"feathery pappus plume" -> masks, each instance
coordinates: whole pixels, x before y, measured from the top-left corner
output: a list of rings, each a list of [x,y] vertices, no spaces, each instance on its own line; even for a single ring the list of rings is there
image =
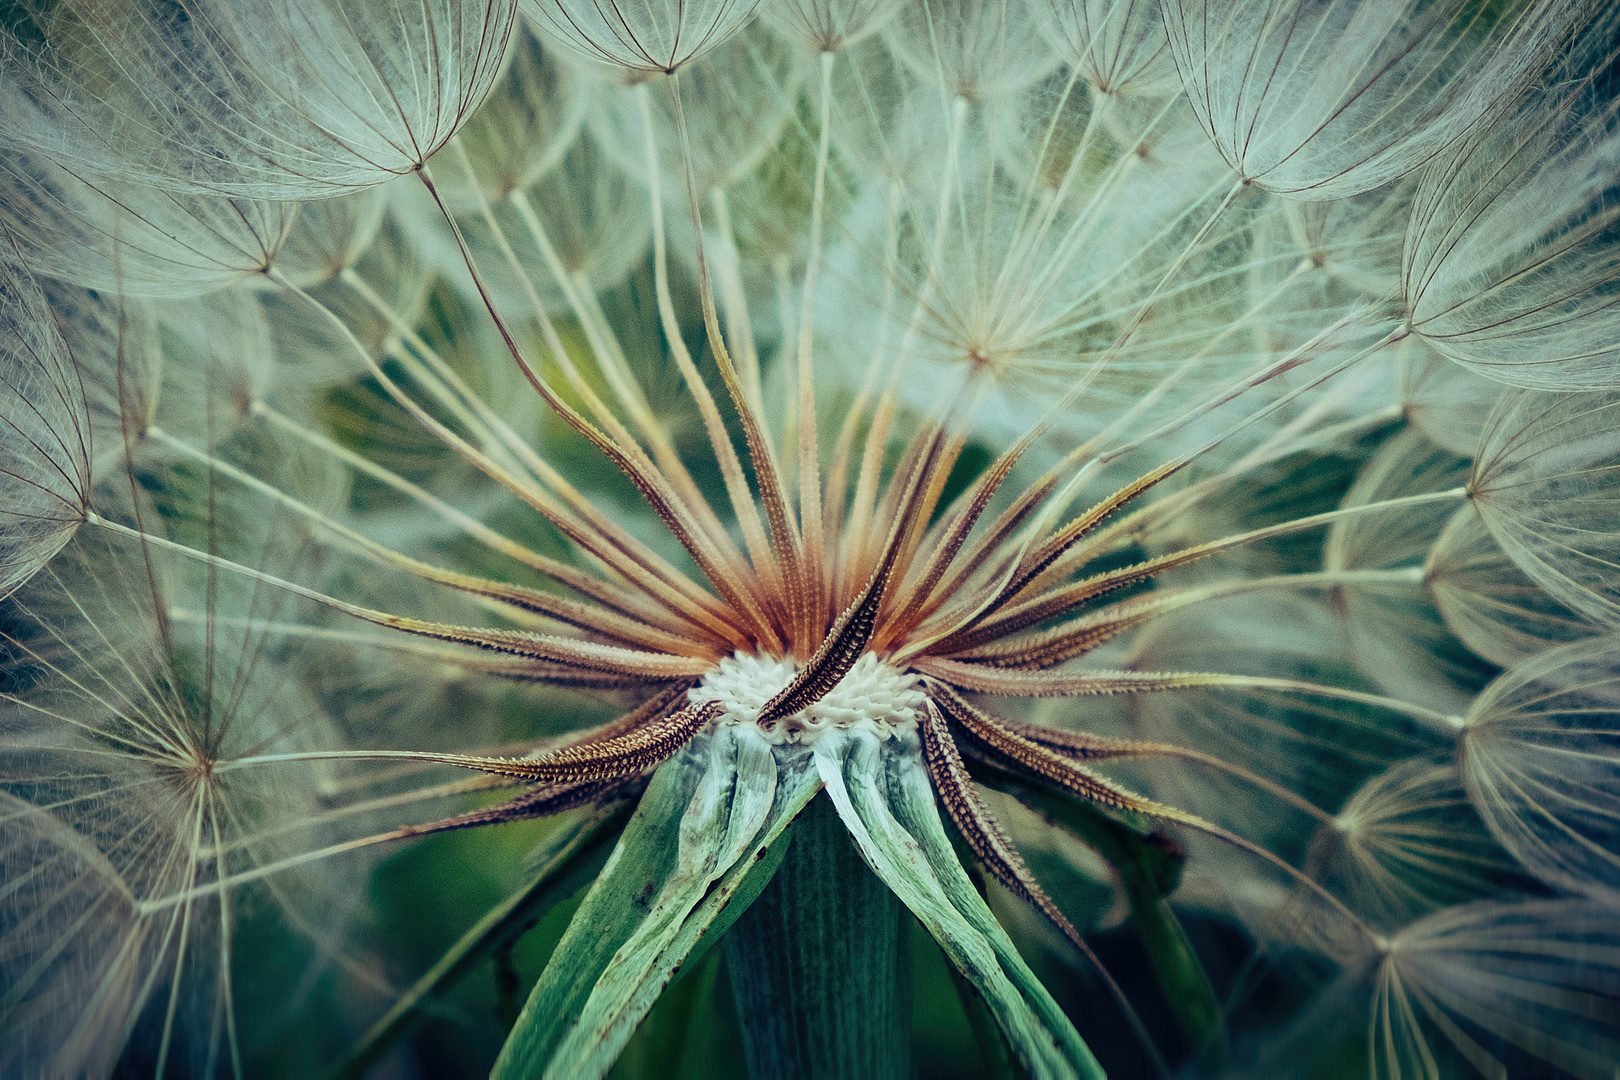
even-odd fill
[[[0,19],[0,1076],[1001,1076],[1612,1077],[1620,1043],[1620,231],[1620,6],[1568,0],[1209,3],[1202,0],[297,0],[27,1]]]

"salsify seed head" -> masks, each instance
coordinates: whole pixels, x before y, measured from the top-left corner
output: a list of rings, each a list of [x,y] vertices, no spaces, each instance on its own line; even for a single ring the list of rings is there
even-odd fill
[[[397,1071],[596,1078],[620,1068],[829,1072],[791,1032],[831,1033],[872,1072],[972,1074],[984,1058],[1038,1078],[1202,1074],[1610,1077],[1620,1054],[1620,651],[1620,378],[1613,338],[1620,245],[1614,201],[1620,5],[1559,0],[1223,4],[1194,0],[422,0],[143,0],[123,6],[60,0],[0,16],[0,1076],[358,1074],[389,1052]],[[777,997],[750,982],[778,962],[797,974]]]

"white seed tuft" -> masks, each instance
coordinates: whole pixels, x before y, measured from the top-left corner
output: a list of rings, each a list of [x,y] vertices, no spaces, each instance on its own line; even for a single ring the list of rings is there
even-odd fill
[[[879,660],[873,653],[862,655],[841,681],[826,695],[804,711],[760,728],[772,743],[810,743],[825,731],[862,725],[884,737],[898,737],[911,729],[924,700],[915,676],[898,671]],[[725,659],[688,694],[693,702],[719,701],[726,707],[718,724],[755,724],[766,703],[791,680],[797,669],[790,660],[740,653]]]

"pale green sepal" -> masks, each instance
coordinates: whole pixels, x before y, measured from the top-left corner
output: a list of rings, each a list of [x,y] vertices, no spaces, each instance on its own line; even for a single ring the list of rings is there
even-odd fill
[[[564,1035],[578,1020],[590,993],[611,957],[647,916],[647,902],[674,870],[680,818],[706,772],[707,759],[684,751],[656,772],[614,850],[569,925],[518,1018],[492,1072],[492,1077],[525,1080],[539,1075]]]
[[[1030,1075],[1037,1079],[1078,1077],[1099,1080],[1105,1075],[1064,1014],[1028,968],[960,866],[935,808],[933,790],[922,767],[915,737],[882,741],[873,733],[854,728],[825,734],[815,745],[816,764],[830,796],[866,862],[934,936],[949,959],[982,997]]]
[[[759,884],[742,885],[752,869],[768,876],[779,861],[761,857],[820,785],[813,768],[790,766],[781,785],[773,749],[750,727],[725,727],[712,736],[701,736],[657,772],[607,865],[576,914],[518,1020],[492,1072],[493,1080],[528,1080],[532,1077],[599,1077],[604,1075],[656,998],[733,897],[758,895]]]
[[[916,755],[889,755],[888,768],[890,807],[899,822],[918,842],[952,903],[987,939],[1008,977],[1020,991],[1051,1034],[1063,1043],[1063,1051],[1081,1076],[1101,1079],[1105,1074],[1064,1013],[1019,954],[959,862],[953,846],[939,816],[934,791]]]
[[[692,970],[758,898],[783,862],[792,839],[788,829],[823,786],[809,750],[801,750],[789,760],[779,756],[777,762],[779,772],[776,799],[763,830],[756,837],[751,854],[737,862],[686,922],[676,946],[686,951],[673,958],[681,972]]]
[[[570,1033],[546,1069],[547,1080],[605,1076],[641,1021],[683,966],[700,958],[707,947],[758,895],[781,862],[783,831],[822,786],[806,755],[782,777],[770,747],[751,725],[732,729],[739,747],[730,813],[704,819],[707,839],[719,834],[718,856],[681,886],[672,879],[648,919],[609,964],[585,1008],[580,1025]],[[665,901],[683,917],[660,920]],[[729,767],[717,754],[710,776]],[[767,775],[775,779],[768,789],[763,782]],[[687,842],[683,823],[683,852]]]

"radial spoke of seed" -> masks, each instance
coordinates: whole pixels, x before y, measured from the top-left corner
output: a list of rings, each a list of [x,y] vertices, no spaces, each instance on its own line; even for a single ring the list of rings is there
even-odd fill
[[[741,421],[750,458],[773,539],[788,608],[790,643],[797,656],[809,652],[819,630],[817,614],[810,606],[811,586],[807,577],[802,537],[795,523],[782,483],[780,465],[754,411],[749,407],[745,391],[721,332],[703,239],[702,217],[692,170],[689,137],[679,91],[678,75],[670,76],[669,91],[682,149],[689,209],[694,228],[694,252],[697,264],[700,308],[708,342],[729,395]],[[642,107],[648,135],[650,160],[653,146],[648,99],[642,96]]]
[[[985,535],[968,548],[968,557],[952,571],[944,586],[937,588],[924,607],[925,615],[959,592],[966,579],[993,554],[1002,551],[1015,530],[1057,490],[1066,475],[1095,453],[1101,435],[1085,441],[1072,449],[1016,498],[1011,506],[999,515]],[[1005,452],[978,481],[978,485],[993,485],[990,490],[972,487],[972,502],[963,501],[972,516],[952,528],[962,530],[963,536],[949,546],[953,557],[983,510],[981,500],[986,503],[1023,455],[1091,385],[1102,369],[1092,364],[1056,404],[1045,412],[1039,421]]]
[[[1106,508],[1105,517],[1111,515],[1117,507],[1108,508],[1108,502],[1157,473],[1159,481],[1221,444],[1233,434],[1255,423],[1366,358],[1403,339],[1410,331],[1398,326],[1376,342],[1365,347],[1277,397],[1220,432],[1199,447],[1159,467],[1083,515],[1031,556],[1021,556],[1015,570],[1009,570],[994,599],[945,620],[945,630],[928,636],[902,657],[914,655],[959,631],[969,629],[974,620],[1043,580],[1067,571],[1085,549],[1076,546],[1085,533],[1094,529],[1098,521],[1086,522],[1093,513]],[[1154,435],[1166,435],[1255,386],[1310,362],[1333,344],[1334,336],[1362,320],[1364,313],[1352,312],[1284,357],[1236,383],[1189,414],[1158,429]],[[1110,451],[1089,463],[1094,466],[1106,464],[1148,441],[1143,436]],[[998,527],[980,545],[979,551],[995,550],[986,546],[993,538],[998,548],[1008,534]],[[1027,514],[1027,495],[1002,517],[1017,509]],[[1066,533],[1083,526],[1083,531],[1064,540]],[[1438,497],[1461,496],[1462,488]],[[1077,452],[1065,457],[1064,466],[1075,460]],[[1048,481],[1044,480],[1036,488],[1046,488]],[[1048,478],[1055,478],[1057,472],[1049,470]],[[970,565],[981,560],[970,557]]]
[[[619,647],[526,632],[458,626],[400,616],[343,601],[243,564],[117,523],[91,512],[85,521],[90,524],[140,540],[147,545],[171,551],[215,567],[267,584],[374,624],[432,639],[474,646],[481,649],[552,662],[591,671],[657,681],[669,681],[701,675],[713,665],[710,660]]]
[[[967,441],[965,436],[957,434],[947,437],[935,459],[928,464],[925,482],[920,492],[917,512],[919,527],[912,530],[897,562],[897,576],[902,582],[907,579],[919,553],[928,537],[926,523],[933,518],[945,487]],[[890,607],[898,612],[903,601],[898,595],[891,597]]]
[[[940,646],[940,651],[955,660],[970,661],[977,665],[1036,672],[1070,659],[1082,656],[1122,633],[1151,621],[1162,610],[1156,605],[1120,605],[1117,611],[1112,607],[1048,631],[997,641],[974,648],[956,651],[955,643]]]
[[[394,381],[334,311],[271,267],[267,276],[327,318],[347,341],[369,373],[383,386],[391,398],[445,445],[535,509],[581,549],[679,616],[739,648],[749,644],[747,637],[733,622],[733,613],[613,521],[538,457],[530,461],[567,507],[532,481],[521,480],[464,440],[425,409]]]
[[[1109,808],[1167,820],[1197,830],[1258,857],[1321,898],[1370,940],[1376,936],[1349,908],[1322,885],[1264,847],[1193,814],[1137,795],[1055,752],[1007,728],[999,719],[973,706],[946,682],[929,680],[930,695],[954,725],[994,759],[1020,774],[1061,789],[1069,794]]]
[[[1148,693],[1192,688],[1215,689],[1256,689],[1341,700],[1383,709],[1426,723],[1437,730],[1453,731],[1462,725],[1462,718],[1391,697],[1325,684],[1294,679],[1205,672],[1152,672],[1121,671],[1097,673],[1100,680],[1111,687],[1102,693]],[[1044,692],[1036,696],[1050,696]]]
[[[299,594],[373,623],[421,636],[606,674],[648,680],[672,680],[698,675],[712,667],[713,660],[637,650],[527,632],[467,627],[402,617],[338,601],[306,589]],[[300,591],[289,582],[270,581],[282,587]]]
[[[437,514],[466,535],[540,573],[549,579],[625,616],[647,625],[653,614],[644,607],[638,608],[629,596],[610,583],[596,578],[577,568],[539,554],[504,536],[392,471],[365,458],[324,435],[309,429],[260,401],[255,401],[250,408],[252,412],[299,439],[409,497]],[[667,613],[660,608],[656,612],[667,617]]]
[[[1060,616],[1100,595],[1145,581],[1157,575],[1244,545],[1325,525],[1348,517],[1440,501],[1453,501],[1467,497],[1467,489],[1461,487],[1402,497],[1333,510],[1215,540],[1087,578],[1035,597],[1019,610],[1041,612],[1040,620]],[[1074,632],[1084,640],[1084,648],[1095,647],[1089,636],[1096,627],[1084,620],[1072,627],[1060,627],[1003,647],[1008,654],[1039,649],[1039,655],[1031,651],[1030,666],[1048,666],[1079,653],[1065,652],[1064,633]],[[931,650],[940,653],[962,649],[1001,636],[974,624],[936,642]]]
[[[888,483],[875,521],[894,521],[904,513],[912,515],[913,522],[894,561],[893,577],[898,588],[887,596],[881,614],[881,624],[873,640],[873,648],[882,648],[898,637],[900,613],[906,611],[904,595],[898,591],[908,579],[911,566],[928,533],[926,524],[932,517],[950,473],[966,442],[963,436],[948,435],[954,406],[942,421],[931,421],[912,435]],[[861,558],[854,563],[857,567],[877,564],[887,557],[887,533],[875,533],[866,537],[850,538]],[[924,479],[914,488],[913,481],[918,475]]]
[[[407,838],[550,816],[594,802],[602,802],[627,796],[635,782],[633,778],[617,778],[605,780],[571,783],[548,783],[521,793],[503,803],[482,810],[472,811],[427,823],[402,827],[394,834],[399,838]]]
[[[908,583],[896,606],[903,614],[889,636],[894,639],[903,638],[918,626],[944,599],[935,600],[935,587],[960,552],[967,538],[987,506],[1020,458],[1032,443],[1034,432],[1028,432],[998,458],[991,468],[977,478],[964,496],[964,504],[949,521],[930,555],[923,574],[914,584]]]
[[[892,317],[896,288],[899,227],[901,211],[901,189],[898,182],[891,182],[885,231],[884,260],[884,286],[879,311],[877,338],[860,387],[845,416],[835,443],[829,470],[828,489],[824,505],[828,517],[829,533],[840,537],[832,552],[839,562],[831,576],[832,588],[839,594],[853,586],[846,583],[847,539],[853,529],[844,527],[854,445],[858,430],[876,391],[880,371],[887,347],[888,327]],[[872,431],[868,429],[868,447]],[[863,449],[863,464],[867,454]]]
[[[1278,359],[1267,362],[1217,392],[1201,399],[1195,406],[1158,427],[1139,433],[1101,455],[1100,463],[1106,465],[1141,447],[1163,440],[1246,393],[1305,366],[1324,355],[1339,353],[1344,335],[1376,324],[1377,307],[1356,307]],[[1183,461],[1195,460],[1236,433],[1265,418],[1363,360],[1403,340],[1414,331],[1398,324],[1376,341],[1365,346],[1266,402],[1210,437],[1208,441],[1183,455]]]
[[[848,673],[872,640],[878,614],[894,572],[896,559],[907,535],[915,529],[919,518],[917,496],[926,469],[920,467],[912,471],[904,506],[891,528],[883,559],[864,590],[835,623],[813,656],[785,687],[769,700],[760,712],[759,723],[767,724],[801,711],[822,698]],[[937,448],[939,436],[936,431],[934,442]]]
[[[307,641],[328,641],[400,654],[514,681],[597,690],[631,690],[645,688],[645,680],[640,677],[593,672],[548,662],[510,657],[492,657],[483,652],[463,650],[453,645],[434,645],[408,637],[368,635],[358,631],[298,623],[219,616],[178,607],[170,607],[166,614],[170,621],[232,626],[248,630],[256,634],[282,635]]]
[[[989,610],[993,610],[1015,596],[1077,542],[1120,509],[1185,466],[1187,459],[1179,459],[1159,466],[1116,491],[1093,506],[1050,538],[1022,561],[1012,579],[1003,588]]]
[[[1039,509],[1043,507],[1065,481],[1072,487],[1089,474],[1087,469],[1096,467],[1095,454],[1104,437],[1146,404],[1144,398],[1103,431],[1073,448],[1014,499],[1013,503],[999,514],[982,537],[968,547],[968,554],[950,573],[925,606],[925,612],[930,613],[961,592],[968,579],[994,555],[1004,555],[1015,532]],[[1050,409],[1042,421],[1009,449],[987,475],[993,477],[1004,467],[1009,471],[1031,443],[1055,421],[1059,411]],[[1070,403],[1086,390],[1101,369],[1092,365],[1059,403],[1060,407]],[[1013,560],[1001,574],[1009,577],[1019,560]]]
[[[868,553],[863,545],[869,532],[875,504],[883,458],[888,447],[888,435],[897,407],[897,395],[891,386],[886,388],[873,409],[872,419],[867,429],[847,520],[841,539],[845,555],[845,571],[842,583],[845,588],[853,588],[856,583],[864,579],[865,559]]]
[[[676,656],[529,632],[459,626],[399,616],[339,601],[310,590],[300,590],[290,582],[270,580],[274,584],[341,611],[380,625],[421,636],[620,677],[659,680],[679,679],[702,673],[712,666],[712,660]]]
[[[620,735],[569,746],[535,759],[500,764],[508,773],[545,782],[572,784],[633,777],[671,757],[724,711],[724,705],[717,700],[691,704],[666,716],[640,725]],[[495,763],[472,767],[495,768]]]
[[[536,291],[526,267],[513,250],[480,185],[473,164],[459,138],[450,144],[468,179],[485,222],[512,271],[525,290],[549,352],[570,386],[607,430],[606,437],[647,482],[659,488],[673,511],[683,512],[692,531],[691,542],[705,544],[709,556],[728,581],[740,583],[762,607],[756,576],[682,466],[677,468],[674,481],[660,464],[649,457],[631,432],[600,397],[579,370]],[[525,375],[533,383],[540,375],[520,359]],[[678,482],[683,475],[688,483]]]
[[[1118,787],[1087,769],[1028,739],[1009,730],[996,718],[970,704],[941,676],[933,697],[955,726],[976,742],[1011,764],[1023,775],[1037,777],[1093,802],[1121,810],[1130,810],[1176,820],[1181,812],[1165,807]]]
[[[992,557],[1007,562],[1000,577],[1010,576],[1016,568],[1016,560],[1009,557],[1013,553],[1008,545],[1013,535],[1057,488],[1060,477],[1054,475],[1042,480],[1021,494],[991,523],[984,536],[971,545],[966,545],[967,554],[954,565],[919,607],[919,614],[925,619],[951,601],[968,594],[976,598],[956,605],[922,635],[910,635],[913,642],[927,648],[949,636],[953,628],[969,624],[993,601],[1001,586],[999,581],[987,592],[981,589],[969,590],[969,581]],[[941,622],[947,628],[943,632],[936,628]],[[1015,462],[1007,461],[1009,470]]]
[[[486,772],[493,776],[521,781],[534,779],[516,767],[551,753],[578,749],[618,738],[668,718],[696,681],[686,680],[665,689],[617,719],[562,740],[562,745],[514,758],[471,754],[437,753],[424,751],[370,750],[316,751],[257,755],[223,761],[216,768],[216,772],[237,771],[246,768],[297,761],[334,760],[401,760],[418,764],[450,764]]]
[[[696,648],[703,654],[710,652],[701,641],[657,629],[594,606],[522,586],[508,584],[440,568],[402,554],[368,538],[250,474],[153,426],[147,429],[147,437],[204,464],[212,470],[265,495],[313,522],[319,529],[342,539],[348,548],[388,566],[470,594],[499,601],[636,647],[682,655]]]
[[[745,389],[745,396],[769,442],[770,438],[769,428],[764,419],[764,403],[760,375],[761,367],[739,266],[741,256],[735,237],[725,187],[714,183],[707,192],[715,217],[715,227],[722,250],[722,257],[716,261],[715,274],[719,281],[728,348],[737,354],[739,362],[739,376]]]
[[[958,178],[961,135],[968,108],[968,100],[958,95],[952,106],[952,119],[947,144],[945,168],[935,209],[934,229],[921,287],[916,293],[911,318],[898,346],[885,389],[874,412],[872,425],[868,430],[847,531],[857,545],[866,536],[875,507],[875,499],[882,461],[900,395],[900,378],[906,362],[921,330],[926,314],[932,307],[943,259],[952,194]],[[864,564],[852,560],[850,577],[857,582],[866,574]]]
[[[440,197],[426,169],[417,173],[448,223],[483,302],[511,356],[533,388],[559,416],[616,466],[629,480],[730,606],[732,612],[743,617],[757,636],[769,640],[773,635],[770,623],[750,594],[739,588],[725,566],[725,556],[703,532],[678,495],[644,455],[630,453],[565,402],[532,366],[503,318],[499,314],[457,223]]]
[[[1160,465],[1103,499],[1067,525],[1027,558],[1011,586],[1014,592],[1019,590],[1081,539],[1089,534],[1100,524],[1122,508],[1184,467],[1187,462],[1183,459],[1178,459]]]
[[[1229,774],[1266,792],[1324,823],[1330,823],[1335,819],[1315,804],[1281,785],[1247,769],[1202,752],[1171,744],[1097,736],[1090,733],[1051,728],[1001,717],[1001,724],[1011,732],[1078,761],[1099,761],[1138,757],[1166,757],[1198,763]]]
[[[685,680],[667,687],[621,717],[585,732],[570,740],[560,749],[573,748],[599,743],[622,736],[668,717],[687,699],[687,692],[696,684],[694,680]]]
[[[144,916],[186,905],[197,899],[342,854],[400,840],[439,832],[526,819],[558,813],[591,801],[606,801],[631,794],[635,787],[635,777],[591,783],[569,784],[550,784],[536,791],[527,792],[503,805],[422,825],[411,825],[342,842],[267,863],[169,894],[137,901],[134,906],[137,915]]]
[[[1008,602],[1083,537],[1113,513],[1185,465],[1190,457],[1164,464],[1137,479],[1092,507],[1031,555],[1026,548],[1043,527],[1042,521],[1066,500],[1060,495],[1031,525],[1023,546],[1014,552],[998,575],[1000,579],[982,598],[954,608],[943,621],[943,627],[917,637],[900,658],[905,659],[925,651],[950,651],[959,633],[970,632],[982,619]],[[1002,549],[1017,528],[1055,492],[1059,474],[1055,470],[1006,510],[960,571],[952,576],[946,590],[936,590],[942,601],[995,551]],[[1084,475],[1083,471],[1070,480],[1071,487]],[[1071,454],[1068,460],[1077,460],[1077,454]]]
[[[924,504],[939,481],[939,473],[949,473],[949,462],[960,449],[960,441],[946,439],[947,419],[930,419],[910,438],[888,482],[874,518],[874,522],[894,522],[907,513],[913,514],[915,525],[911,536],[921,536],[930,515]],[[874,529],[848,538],[858,558],[851,564],[862,577],[869,577],[888,554],[889,530]],[[903,578],[914,543],[903,537],[903,545],[898,554],[895,569],[897,578]]]
[[[1293,679],[1210,672],[1095,671],[1080,673],[1021,671],[932,657],[913,663],[914,669],[968,691],[998,695],[1037,698],[1100,696],[1131,693],[1150,693],[1192,688],[1219,689],[1259,689],[1332,698],[1380,707],[1446,729],[1457,727],[1459,718],[1397,699],[1341,687]]]
[[[1093,364],[1040,420],[1008,449],[962,496],[963,507],[943,531],[927,572],[907,594],[904,602],[911,611],[904,633],[909,633],[961,589],[963,583],[992,553],[1000,550],[1011,535],[1057,488],[1064,473],[1091,453],[1092,439],[1072,451],[1022,495],[996,520],[989,534],[971,548],[969,557],[953,571],[945,588],[935,588],[960,551],[991,498],[1023,455],[1090,386],[1100,369]],[[1092,508],[1041,549],[1060,542],[1065,533],[1075,533],[1066,546],[1070,546],[1109,516],[1185,464],[1172,462],[1160,467]],[[1016,592],[1015,581],[1001,587]],[[1039,551],[1025,563],[1042,557]],[[999,595],[992,603],[1004,602]]]
[[[646,680],[641,677],[588,671],[575,667],[530,660],[488,660],[481,662],[450,661],[467,670],[474,671],[515,682],[525,682],[548,686],[602,691],[619,690],[634,690],[646,686]]]
[[[1082,629],[1116,620],[1151,618],[1195,604],[1268,588],[1330,588],[1340,585],[1388,583],[1412,584],[1422,580],[1422,567],[1410,566],[1392,569],[1327,571],[1291,573],[1217,582],[1206,585],[1156,590],[1152,595],[1116,602],[1086,615],[1081,619],[1020,640],[1038,644],[1057,639],[1066,629]],[[960,659],[987,660],[1003,654],[988,643],[1004,641],[1020,631],[1065,614],[1095,598],[1096,576],[1041,594],[1007,608],[950,640],[951,655]],[[1009,640],[1007,649],[1015,648]]]
[[[957,594],[965,577],[977,569],[990,554],[999,550],[1014,530],[1031,512],[1054,492],[1065,473],[1091,454],[1099,439],[1095,437],[1077,447],[1051,468],[1000,517],[988,535],[975,545],[963,566],[954,573],[946,587],[937,591],[937,599],[929,604],[926,594],[919,594],[926,601],[921,605],[919,622],[948,598]],[[1008,469],[1034,439],[1043,434],[1091,384],[1104,366],[1099,362],[1090,366],[1056,405],[1046,411],[1039,423],[1006,453],[993,471],[992,476],[1004,466]],[[1115,512],[1123,502],[1109,506],[1110,500],[1105,501],[1066,528],[1033,556],[1027,556],[1025,561],[1034,562],[1043,560],[1052,544],[1062,544],[1066,548],[1090,531],[1104,518]],[[1147,486],[1158,482],[1196,458],[1196,453],[1160,467],[1156,472],[1161,474]],[[1149,401],[1155,398],[1165,384],[1161,383],[1159,388],[1137,403],[1121,420],[1146,407]],[[1127,503],[1146,488],[1133,491],[1129,485],[1110,499],[1124,496]],[[1235,187],[1206,225],[1206,231],[1237,192]],[[995,603],[999,604],[1022,588],[1023,584],[1017,584],[1005,595],[997,597]],[[1072,530],[1079,530],[1063,544],[1064,536]],[[1100,512],[1101,516],[1091,521],[1091,515]],[[1108,458],[1117,457],[1119,452],[1114,450]],[[1006,591],[1010,585],[1004,584],[1001,588]],[[1167,277],[1159,282],[1162,287]]]
[[[1086,959],[1104,981],[1144,1045],[1152,1048],[1152,1040],[1130,1000],[1101,960],[1033,876],[1012,841],[1001,829],[974,786],[939,706],[927,699],[917,719],[926,768],[942,804],[975,857],[1013,894],[1043,913]]]
[[[988,866],[1000,881],[1023,900],[1040,909],[1099,969],[1101,965],[1079,933],[1034,879],[1012,841],[1004,834],[974,787],[945,720],[934,701],[927,700],[918,715],[919,731],[925,762],[942,804],[975,856]]]
[[[232,762],[232,767],[298,760],[378,760],[400,758],[413,761],[452,765],[500,777],[546,785],[546,790],[564,799],[568,794],[560,789],[607,782],[615,783],[635,778],[668,759],[724,711],[723,703],[713,700],[690,704],[675,712],[648,711],[646,706],[582,739],[540,755],[511,758],[466,754],[398,751],[318,752],[266,756]],[[647,714],[657,718],[633,723],[631,718]]]
[[[756,602],[768,605],[769,590],[761,581],[762,553],[750,550],[755,567],[744,564],[728,533],[670,441],[633,376],[610,329],[601,324],[582,299],[582,287],[567,271],[523,189],[514,187],[507,200],[517,210],[581,327],[598,369],[650,447],[658,465],[714,542],[727,550],[727,559],[739,568],[740,576],[755,593]],[[580,377],[542,304],[536,308],[548,345],[573,385],[600,418],[612,415],[587,381]],[[637,444],[621,424],[615,437],[628,448]],[[503,251],[511,250],[502,237]]]
[[[540,459],[531,447],[467,384],[465,380],[421,334],[412,319],[401,313],[352,267],[345,267],[336,278],[353,290],[385,320],[397,336],[398,342],[385,344],[384,348],[411,375],[412,379],[438,401],[488,450],[510,461],[519,461],[533,471]]]
[[[759,525],[758,508],[750,492],[738,458],[714,400],[692,360],[679,328],[669,290],[660,178],[650,100],[645,83],[635,87],[645,135],[653,230],[655,286],[660,317],[667,345],[700,412],[746,544],[755,555],[757,573],[765,576],[760,553],[770,550]],[[702,231],[690,169],[690,153],[686,151],[688,196],[692,203],[699,274],[700,303],[711,348],[740,417],[770,529],[787,596],[790,623],[796,623],[803,601],[798,543],[781,494],[778,469],[768,442],[762,438],[752,410],[748,407],[720,333],[702,245]],[[678,126],[684,138],[685,129],[679,94],[678,76],[670,76],[669,89]]]
[[[797,344],[800,521],[804,544],[806,568],[807,614],[812,621],[819,620],[824,604],[826,550],[825,546],[814,379],[812,362],[814,298],[821,253],[826,180],[830,149],[831,121],[831,81],[836,52],[822,52],[821,61],[819,136],[813,187],[809,248],[804,278]]]

